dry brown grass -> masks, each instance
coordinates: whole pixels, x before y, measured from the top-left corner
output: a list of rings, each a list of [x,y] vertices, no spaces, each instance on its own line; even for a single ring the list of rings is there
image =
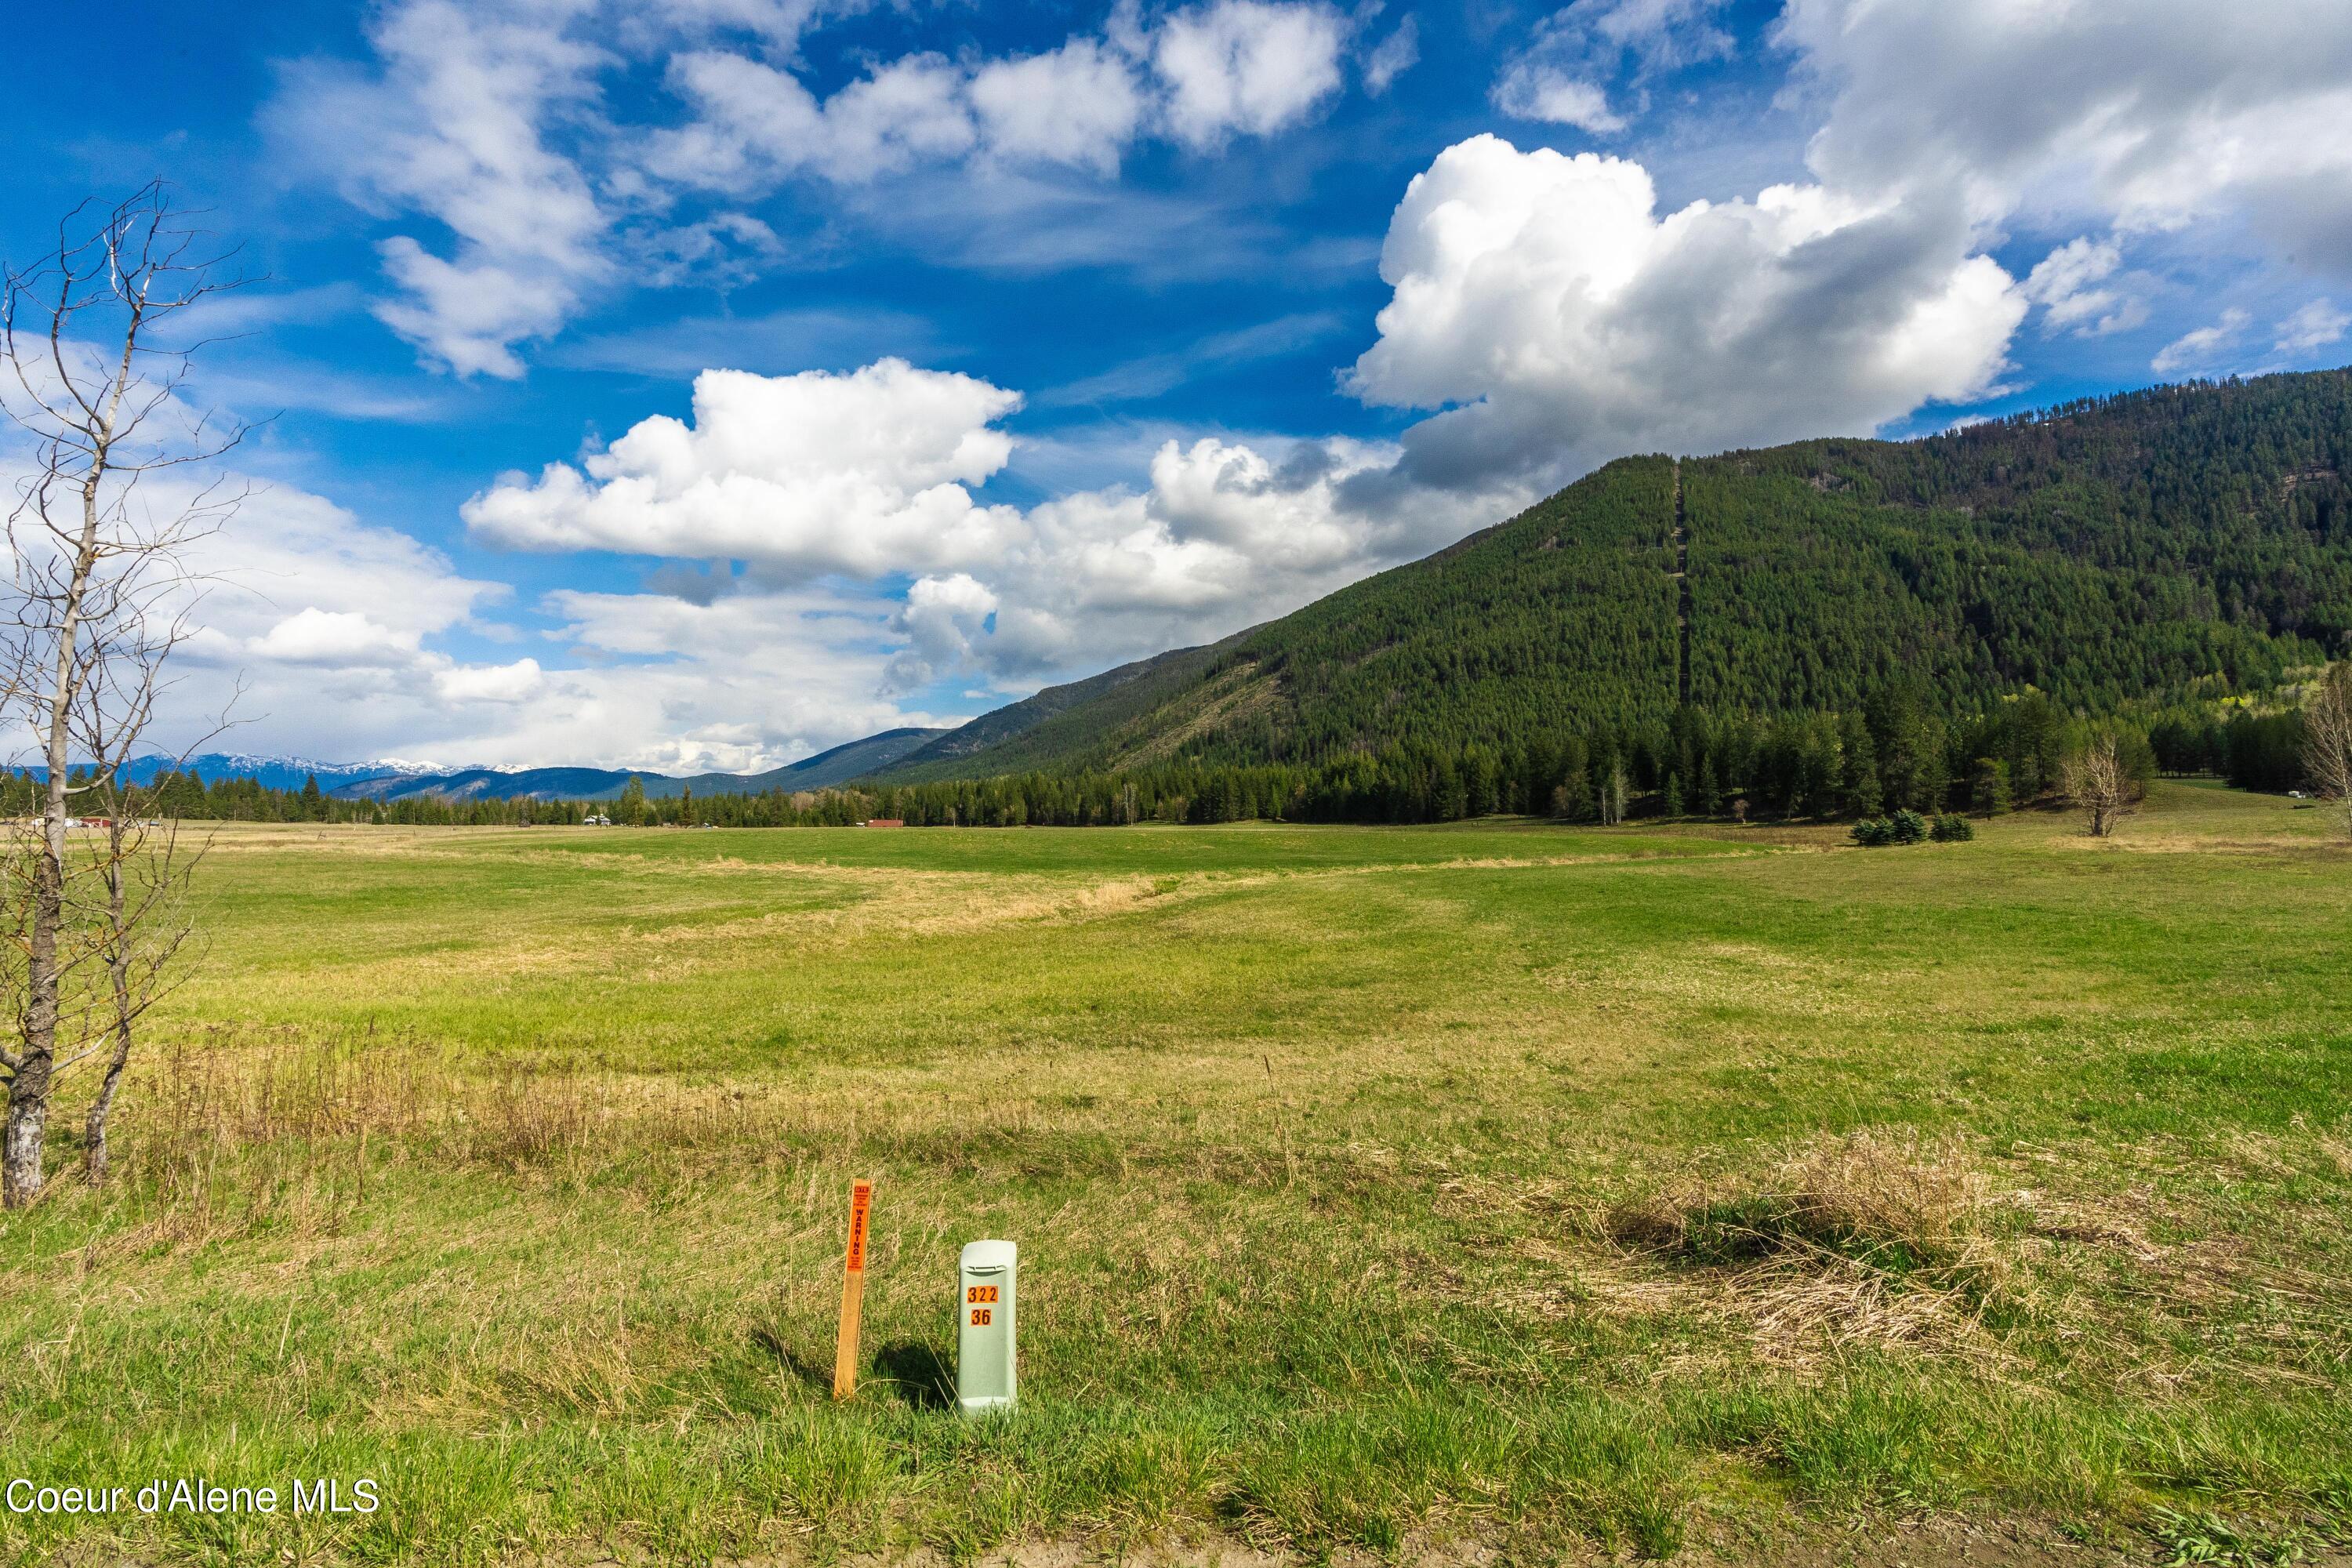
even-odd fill
[[[373,1029],[322,1037],[299,1028],[218,1027],[176,1040],[135,1070],[140,1115],[125,1131],[117,1163],[146,1220],[106,1242],[114,1251],[220,1240],[266,1226],[331,1235],[369,1192],[406,1172],[479,1173],[519,1193],[580,1190],[601,1181],[632,1192],[666,1193],[747,1172],[873,1158],[912,1161],[947,1174],[986,1171],[1008,1178],[1177,1172],[1189,1180],[1266,1190],[1307,1182],[1339,1197],[1402,1182],[1392,1149],[1350,1140],[1334,1145],[1293,1100],[1307,1079],[1258,1049],[1240,1058],[1208,1050],[1178,1058],[1068,1057],[1052,1047],[997,1053],[948,1079],[918,1066],[893,1075],[888,1093],[854,1061],[800,1077],[629,1072],[587,1058],[464,1050]],[[1179,1126],[1159,1113],[1162,1102],[1202,1107]]]
[[[1990,1183],[1956,1140],[1925,1142],[1915,1131],[1878,1132],[1867,1130],[1791,1151],[1760,1182],[1687,1183],[1619,1205],[1609,1212],[1606,1227],[1613,1240],[1637,1250],[1714,1262],[1797,1252],[1823,1252],[1895,1258],[1916,1265],[1950,1263],[1981,1235],[1993,1201]]]
[[[1706,1315],[1737,1322],[1759,1362],[1804,1370],[1855,1349],[1907,1349],[1997,1365],[2009,1358],[1997,1335],[1985,1328],[1985,1310],[2018,1276],[2016,1255],[1994,1237],[1997,1200],[1991,1182],[1957,1139],[1930,1142],[1907,1130],[1822,1139],[1788,1152],[1759,1178],[1684,1182],[1611,1207],[1601,1222],[1607,1237],[1633,1258],[1673,1276]]]
[[[2015,1304],[2032,1289],[2009,1215],[2021,1211],[2016,1197],[2002,1195],[1966,1143],[1900,1129],[1820,1138],[1789,1149],[1758,1172],[1683,1176],[1634,1197],[1598,1204],[1554,1183],[1526,1185],[1505,1200],[1543,1224],[1516,1249],[1538,1272],[1517,1303],[1538,1317],[1590,1314],[1684,1324],[1674,1363],[1742,1357],[1790,1373],[1820,1373],[1851,1351],[1901,1352],[1958,1358],[1994,1372],[2016,1360],[1985,1319],[1990,1307]],[[1501,1194],[1482,1188],[1470,1201],[1492,1204]]]
[[[840,1138],[839,1106],[760,1083],[696,1083],[517,1059],[477,1060],[412,1039],[366,1031],[321,1040],[292,1031],[219,1032],[172,1043],[138,1078],[142,1113],[125,1142],[123,1174],[146,1196],[144,1222],[107,1238],[108,1252],[126,1255],[153,1245],[194,1246],[270,1227],[304,1238],[335,1234],[397,1166],[493,1172],[525,1187],[574,1185],[625,1159],[649,1162],[673,1174],[709,1166],[753,1164],[817,1137]]]

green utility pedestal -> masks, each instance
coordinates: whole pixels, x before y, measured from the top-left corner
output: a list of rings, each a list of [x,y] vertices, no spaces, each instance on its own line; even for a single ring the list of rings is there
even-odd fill
[[[960,1328],[957,1374],[959,1404],[966,1413],[1012,1409],[1015,1402],[1015,1330],[1017,1247],[1010,1241],[984,1240],[969,1243],[961,1254],[959,1301]]]

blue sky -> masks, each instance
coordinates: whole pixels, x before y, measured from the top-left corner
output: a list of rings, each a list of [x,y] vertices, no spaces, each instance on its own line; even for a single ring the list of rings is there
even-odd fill
[[[7,105],[0,250],[28,260],[72,204],[163,176],[268,279],[223,307],[192,396],[267,424],[235,458],[263,487],[204,564],[220,576],[185,658],[184,725],[242,680],[236,746],[329,758],[756,769],[899,722],[951,723],[1052,680],[1237,629],[1488,523],[1612,456],[1876,431],[1892,437],[2150,380],[2342,363],[2352,294],[2352,8],[2328,3],[1583,0],[1572,5],[1206,0],[1179,6],[749,0],[397,2],[373,6],[126,7],[109,25],[143,46],[93,55],[63,13],[19,19],[18,58],[88,63],[26,76]]]

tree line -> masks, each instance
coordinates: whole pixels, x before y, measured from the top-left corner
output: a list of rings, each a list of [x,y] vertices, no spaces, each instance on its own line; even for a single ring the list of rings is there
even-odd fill
[[[1607,825],[1637,816],[1800,819],[1872,818],[1895,812],[1995,814],[2062,796],[2067,762],[2095,731],[2114,734],[2131,775],[2142,784],[2160,771],[2214,772],[2269,788],[2301,740],[2294,713],[2214,719],[2186,710],[2097,724],[2032,692],[1961,721],[1948,721],[1911,688],[1885,689],[1853,712],[1766,716],[1679,709],[1664,721],[1573,727],[1500,746],[1401,743],[1312,764],[1237,764],[1179,759],[1134,769],[1015,773],[982,778],[649,798],[635,779],[615,800],[335,798],[309,778],[299,791],[167,769],[147,785],[122,791],[126,810],[179,820],[488,826],[574,825],[600,816],[620,826],[840,826],[882,817],[917,826],[1100,826],[1274,820],[1339,823],[1429,823],[1513,813]],[[0,815],[27,813],[44,787],[33,773],[0,774]]]

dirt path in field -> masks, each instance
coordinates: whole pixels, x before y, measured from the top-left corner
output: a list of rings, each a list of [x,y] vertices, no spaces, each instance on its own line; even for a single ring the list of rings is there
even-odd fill
[[[2046,1521],[1938,1521],[1825,1529],[1786,1540],[1754,1542],[1730,1536],[1692,1540],[1669,1562],[1682,1568],[2150,1568],[2179,1561],[2176,1547],[2144,1538],[2096,1544],[2077,1541]],[[1409,1540],[1394,1554],[1343,1550],[1325,1557],[1264,1550],[1223,1537],[1129,1544],[1108,1536],[1094,1540],[1034,1542],[971,1558],[971,1568],[1303,1568],[1309,1563],[1337,1568],[1532,1568],[1544,1563],[1576,1568],[1635,1560],[1589,1543],[1556,1541]],[[927,1547],[901,1554],[860,1553],[835,1560],[835,1568],[952,1568],[952,1559]],[[2304,1541],[2289,1559],[2297,1568],[2352,1568],[2352,1553]],[[713,1568],[808,1568],[804,1558],[783,1556],[723,1561]],[[2274,1558],[2234,1554],[2225,1546],[2220,1556],[2186,1559],[2254,1568]],[[576,1568],[640,1568],[635,1562],[605,1557]]]
[[[1409,1541],[1393,1554],[1346,1549],[1324,1557],[1263,1550],[1226,1538],[1129,1544],[1108,1538],[1036,1542],[962,1560],[925,1546],[901,1553],[857,1553],[820,1558],[795,1554],[715,1560],[711,1568],[1592,1568],[1637,1561],[1588,1543],[1541,1541],[1507,1542]],[[1678,1568],[2154,1568],[2181,1561],[2174,1547],[2147,1540],[2092,1545],[2072,1539],[2049,1523],[1933,1521],[1916,1524],[1858,1527],[1777,1542],[1749,1542],[1729,1538],[1692,1542],[1667,1562]],[[636,1554],[524,1559],[534,1568],[649,1568],[661,1558]],[[63,1568],[161,1568],[160,1561],[70,1550],[52,1561]],[[2288,1561],[2297,1568],[2352,1568],[2352,1552],[2302,1542]],[[2266,1553],[2250,1556],[2223,1550],[2222,1555],[2185,1559],[2247,1568],[2280,1561]]]

